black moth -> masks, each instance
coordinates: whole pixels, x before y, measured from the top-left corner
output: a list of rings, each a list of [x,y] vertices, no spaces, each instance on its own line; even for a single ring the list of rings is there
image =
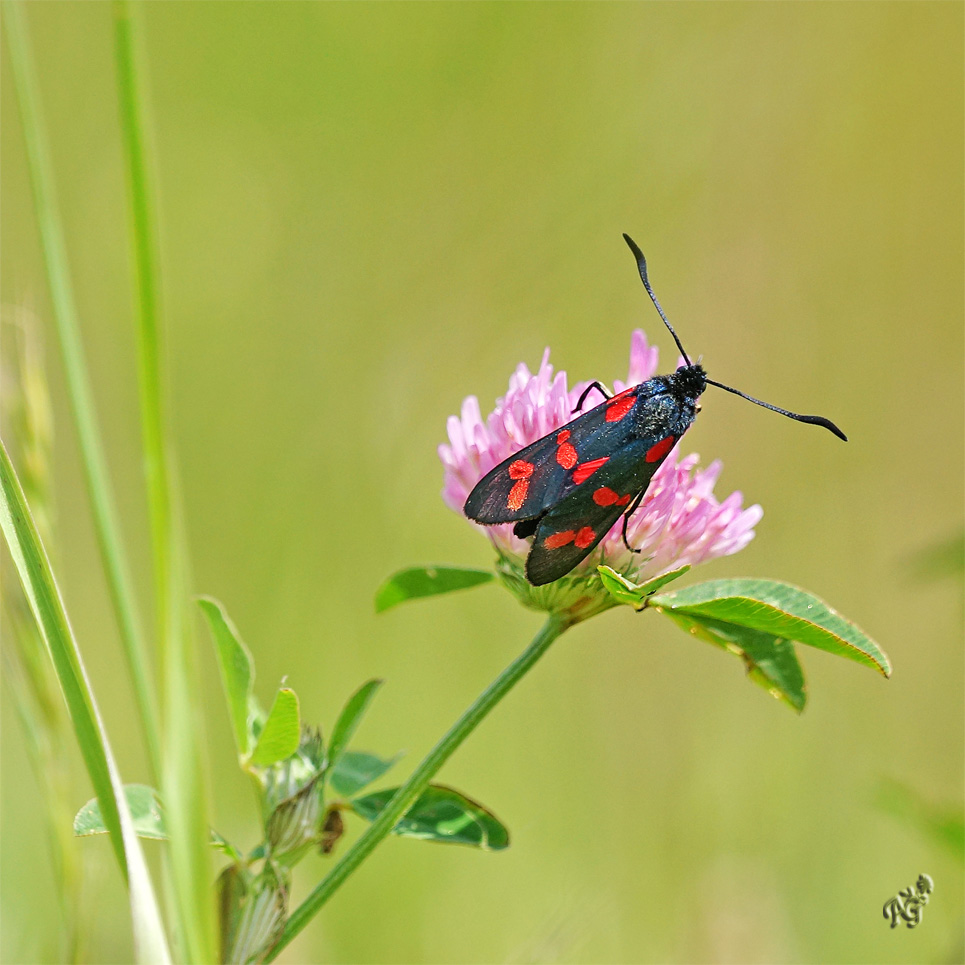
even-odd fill
[[[708,378],[702,366],[691,363],[650,286],[644,255],[628,235],[623,236],[634,255],[645,288],[674,339],[686,364],[669,375],[657,376],[613,396],[598,382],[591,383],[580,397],[574,412],[579,412],[590,392],[597,390],[605,401],[505,460],[476,484],[464,506],[466,517],[483,524],[515,523],[514,534],[520,538],[535,537],[526,562],[526,578],[534,585],[548,584],[562,577],[583,561],[623,514],[623,540],[629,550],[627,522],[641,502],[658,467],[695,418],[699,408],[697,400],[709,383],[798,421],[823,426],[847,442],[847,437],[834,423],[822,417],[796,414],[769,404]]]

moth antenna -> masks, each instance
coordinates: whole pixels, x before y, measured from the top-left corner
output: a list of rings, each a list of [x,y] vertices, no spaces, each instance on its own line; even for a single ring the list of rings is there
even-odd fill
[[[771,410],[800,422],[822,426],[844,441],[848,441],[847,436],[832,422],[824,417],[794,413],[750,396],[736,389],[710,379],[706,379],[707,384],[713,385],[743,398],[753,403]]]
[[[630,248],[636,259],[641,279],[646,290],[653,302],[659,314],[672,336],[681,354],[688,366],[692,364],[679,339],[662,308],[649,282],[646,261],[642,252],[628,234],[623,233],[623,237]]]

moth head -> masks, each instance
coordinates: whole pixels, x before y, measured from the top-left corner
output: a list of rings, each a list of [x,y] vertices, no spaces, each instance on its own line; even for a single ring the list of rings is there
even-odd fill
[[[695,402],[698,396],[702,394],[706,387],[707,381],[705,370],[698,364],[684,365],[671,375],[672,391],[681,401],[685,399]]]

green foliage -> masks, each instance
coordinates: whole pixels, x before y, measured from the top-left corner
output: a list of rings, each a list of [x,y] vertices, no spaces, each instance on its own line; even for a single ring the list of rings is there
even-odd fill
[[[354,751],[344,751],[327,774],[330,786],[335,793],[349,799],[362,789],[386,773],[402,756],[398,755],[390,759],[385,759],[373,754]]]
[[[511,614],[496,594],[446,601],[443,641],[430,604],[398,611],[399,621],[376,638],[363,613],[340,613],[409,538],[431,547],[458,539],[469,565],[490,566],[488,543],[437,502],[439,468],[429,449],[465,393],[501,394],[508,363],[537,364],[545,344],[574,380],[610,375],[638,318],[661,346],[661,372],[673,368],[677,352],[615,250],[618,217],[639,218],[639,170],[647,170],[645,233],[659,291],[689,351],[707,353],[719,379],[793,408],[812,406],[847,423],[849,446],[709,389],[692,443],[767,513],[749,554],[715,562],[712,575],[779,574],[780,556],[823,576],[810,584],[863,623],[909,678],[895,694],[793,644],[815,689],[814,668],[841,674],[838,712],[785,721],[803,745],[821,745],[835,807],[806,746],[779,767],[798,794],[795,820],[781,821],[787,798],[759,770],[736,782],[766,736],[722,740],[712,770],[655,790],[646,743],[631,722],[642,700],[649,720],[691,710],[691,721],[659,735],[661,766],[691,754],[704,715],[686,679],[616,681],[606,706],[605,777],[614,761],[638,759],[611,787],[573,790],[572,814],[599,816],[604,835],[546,841],[539,860],[560,872],[535,887],[526,873],[466,900],[483,927],[466,930],[460,912],[434,916],[432,947],[499,961],[518,929],[591,861],[612,883],[602,916],[582,903],[520,956],[709,960],[728,904],[765,910],[753,927],[727,936],[734,959],[892,960],[897,939],[862,898],[911,880],[883,865],[902,859],[905,826],[892,825],[895,848],[882,844],[862,783],[889,765],[939,803],[961,781],[961,600],[954,582],[913,586],[915,551],[961,518],[961,7],[956,4],[342,5],[338,4],[143,4],[162,142],[147,161],[160,175],[171,267],[157,293],[173,310],[164,340],[183,438],[177,442],[205,584],[286,629],[269,647],[299,649],[300,680],[323,680],[332,701],[301,710],[330,727],[352,685],[386,675],[411,707],[426,693],[465,687],[472,674],[451,671],[469,652],[478,671],[536,617]],[[153,616],[132,437],[129,303],[135,286],[125,275],[117,98],[110,93],[110,6],[22,4],[34,36],[66,243],[106,442],[121,444],[108,454],[144,617]],[[86,544],[97,525],[73,484],[88,450],[67,424],[57,426],[65,572],[46,541],[102,709],[121,728],[131,780],[158,781],[134,743],[139,736],[117,634]],[[366,926],[363,896],[395,882],[359,881],[285,956],[373,961],[419,954],[419,904],[435,862],[421,863],[410,888],[397,889],[395,913]],[[5,827],[6,961],[24,960],[58,924],[42,862],[40,802],[18,789],[30,775],[11,769]],[[41,223],[23,195],[26,173],[8,54],[5,66],[4,308],[30,300],[53,333],[58,307],[42,286]],[[565,663],[581,680],[614,657],[616,627],[647,648],[655,618],[626,615],[582,630]],[[600,697],[596,688],[539,756],[539,777],[549,788],[571,773]],[[935,947],[963,883],[940,878],[930,921],[909,935],[918,960],[951,960],[956,949]],[[86,955],[128,955],[123,908],[100,905],[85,923]],[[692,887],[661,889],[660,914],[638,914],[662,876],[699,864]],[[248,805],[224,778],[228,761],[212,760],[211,785],[224,804]],[[500,753],[485,733],[474,755],[474,791]],[[402,715],[396,745],[358,735],[353,743],[385,754],[412,741]],[[639,825],[661,793],[678,819]],[[57,412],[67,412],[71,375],[58,363]],[[94,793],[74,767],[71,811]],[[345,679],[356,646],[377,663]],[[853,897],[856,913],[831,914],[828,895]],[[16,726],[7,726],[4,761],[20,760]],[[726,798],[707,808],[706,784],[717,777]],[[279,681],[265,677],[259,695],[269,705]],[[719,659],[719,673],[739,674],[739,661]],[[811,862],[771,861],[807,850]],[[158,653],[152,624],[146,670]],[[719,844],[721,862],[702,861]]]
[[[154,788],[146,785],[131,784],[123,786],[124,796],[132,816],[134,833],[141,839],[169,841],[170,837],[164,817],[164,810],[160,795]],[[72,827],[75,836],[82,837],[106,834],[107,828],[104,823],[98,800],[94,798],[87,802],[74,816]],[[242,854],[220,834],[212,829],[210,833],[210,845],[235,860],[241,860]]]
[[[252,657],[220,602],[211,597],[200,597],[197,602],[208,621],[215,643],[215,650],[239,756],[247,756],[250,749],[249,720],[253,698],[252,693],[254,674]]]
[[[153,564],[155,610],[158,624],[157,641],[163,679],[163,766],[161,774],[171,838],[165,870],[168,886],[178,910],[174,922],[185,957],[203,962],[213,958],[215,951],[214,904],[211,896],[206,784],[203,775],[202,705],[189,605],[188,551],[182,521],[165,385],[162,314],[160,310],[161,272],[153,171],[148,159],[147,106],[138,15],[130,0],[113,0],[114,45],[122,152],[126,177],[131,279],[135,298],[135,336],[142,449]]]
[[[51,930],[40,939],[52,952],[41,951],[37,957],[73,962],[80,959],[79,944],[86,922],[81,906],[83,884],[81,856],[70,830],[75,801],[70,779],[74,756],[73,733],[54,670],[26,598],[13,571],[11,557],[0,553],[0,657],[8,704],[15,709],[27,746],[26,758],[38,787],[34,807],[44,816],[53,868],[52,892],[63,927],[62,936]],[[19,478],[41,542],[53,556],[57,554],[54,527],[52,444],[54,432],[50,386],[45,369],[41,318],[24,308],[0,313],[0,342],[5,348],[3,379],[0,388],[3,428],[12,463],[20,467]]]
[[[294,754],[299,745],[300,733],[299,705],[297,696],[291,688],[279,688],[271,709],[258,738],[249,760],[252,765],[265,766],[279,762]]]
[[[157,793],[153,787],[137,784],[124,785],[124,796],[131,814],[135,833],[141,838],[157,840],[168,840],[168,835]],[[107,833],[107,827],[104,821],[98,799],[94,798],[82,807],[75,816],[73,823],[74,835],[83,836]]]
[[[65,237],[56,197],[52,163],[41,109],[40,90],[27,35],[26,23],[20,3],[3,3],[4,25],[20,112],[40,242],[46,271],[52,312],[68,396],[100,554],[139,709],[153,771],[160,769],[160,746],[158,716],[149,667],[148,651],[133,589],[133,581],[122,538],[117,509],[96,414],[69,265]]]
[[[462,844],[493,851],[506,849],[509,844],[509,830],[487,809],[454,789],[442,785],[430,784],[391,831],[396,835],[446,843]],[[397,793],[398,788],[389,788],[352,800],[352,810],[371,822],[377,817]]]
[[[334,726],[328,752],[328,762],[330,767],[337,764],[346,746],[353,736],[373,697],[384,681],[380,679],[372,679],[364,684],[353,694],[342,711]]]
[[[493,580],[496,576],[492,571],[448,566],[422,566],[404,569],[391,576],[378,590],[375,597],[375,608],[377,612],[382,612],[402,602],[417,598],[443,594],[484,584]]]
[[[807,699],[804,675],[790,640],[750,628],[705,617],[696,620],[687,616],[670,613],[671,618],[682,628],[698,638],[714,644],[739,657],[743,662],[750,679],[798,712],[803,710]]]
[[[331,855],[344,831],[343,813],[354,812],[372,821],[388,807],[398,788],[357,798],[358,793],[382,776],[397,760],[347,748],[383,680],[370,679],[350,697],[336,720],[327,751],[320,731],[301,724],[298,697],[290,687],[279,688],[268,716],[260,712],[253,690],[255,669],[252,657],[222,605],[208,596],[198,600],[210,626],[242,769],[254,779],[258,790],[264,837],[245,857],[214,833],[211,841],[235,859],[218,878],[220,929],[223,961],[243,962],[267,959],[280,941],[287,920],[290,870],[314,848]],[[494,850],[508,847],[508,831],[486,808],[450,788],[427,788],[395,830],[397,834]],[[163,837],[164,829],[158,798],[151,788],[129,789],[143,817],[142,826],[154,837]],[[95,804],[86,805],[77,819],[88,833],[99,833],[102,823]],[[326,805],[326,787],[342,799]]]
[[[889,677],[891,669],[888,659],[873,640],[854,624],[848,621],[816,596],[789,584],[766,579],[725,579],[705,582],[674,592],[652,596],[648,605],[684,621],[702,623],[708,619],[796,641],[862,663]]]
[[[614,599],[639,611],[651,607],[665,614],[687,632],[740,657],[751,679],[796,711],[803,711],[807,697],[805,680],[792,641],[808,644],[871,666],[887,676],[891,670],[886,656],[866,634],[812,594],[785,583],[758,579],[735,579],[710,581],[672,592],[658,593],[662,587],[688,570],[686,566],[638,586],[608,567],[600,566],[600,575],[607,590]]]
[[[34,525],[20,485],[5,449],[0,442],[0,525],[23,588],[55,669],[89,776],[100,801],[106,827],[123,874],[129,887],[133,927],[138,959],[165,962],[170,958],[153,888],[123,795],[122,786],[73,634],[49,562]]]
[[[50,567],[32,520],[16,475],[4,447],[0,443],[0,525],[34,617],[41,632],[57,674],[93,786],[104,803],[105,823],[110,833],[115,853],[126,876],[127,872],[126,860],[118,810],[111,783],[109,755],[78,652]]]

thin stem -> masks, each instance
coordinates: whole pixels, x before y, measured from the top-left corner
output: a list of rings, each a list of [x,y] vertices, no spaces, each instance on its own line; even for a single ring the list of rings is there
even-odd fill
[[[188,597],[187,554],[175,486],[176,472],[169,437],[163,374],[159,303],[160,297],[157,218],[153,186],[148,164],[145,99],[132,5],[126,0],[114,0],[115,47],[121,127],[127,172],[131,236],[131,256],[136,294],[138,369],[142,433],[163,675],[164,738],[162,786],[171,843],[171,875],[184,956],[191,961],[209,961],[214,959],[214,904],[209,885],[210,867],[199,709],[194,648],[190,644],[190,623],[185,612]]]
[[[265,960],[270,962],[300,933],[336,890],[388,834],[416,801],[445,762],[490,712],[522,678],[570,624],[565,617],[551,616],[525,651],[499,675],[434,747],[375,820],[325,878],[290,916],[280,940]]]
[[[41,112],[39,87],[31,56],[25,20],[20,2],[2,2],[5,31],[22,123],[28,165],[55,326],[64,367],[67,391],[75,424],[97,540],[139,711],[153,772],[160,774],[160,747],[158,717],[141,619],[138,613],[130,570],[122,543],[115,502],[98,429],[68,265],[64,237],[56,203],[53,176]]]

